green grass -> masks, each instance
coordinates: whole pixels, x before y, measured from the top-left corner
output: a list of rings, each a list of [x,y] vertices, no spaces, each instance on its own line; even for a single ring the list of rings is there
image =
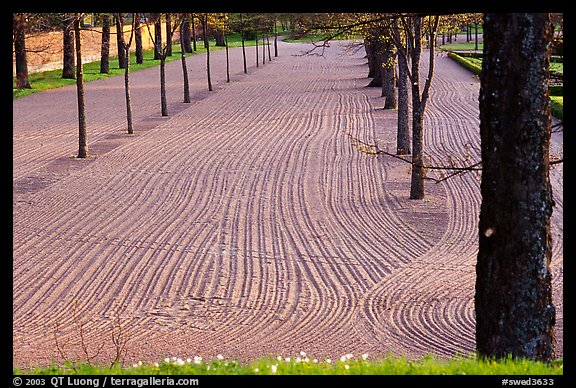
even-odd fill
[[[560,120],[563,120],[563,96],[550,96],[551,101],[551,105],[552,115]]]
[[[464,51],[475,50],[475,43],[476,42],[473,41],[466,43],[455,43],[438,46],[439,49],[449,50],[456,51]],[[479,41],[478,46],[478,50],[482,50],[483,48],[483,43]]]
[[[42,91],[76,84],[76,79],[62,79],[62,69],[54,70],[29,74],[29,79],[32,89],[19,89],[15,88],[16,79],[13,76],[13,99]],[[100,74],[100,61],[83,63],[83,74],[85,83],[101,79],[124,74],[124,69],[118,69],[119,64],[117,56],[111,56],[109,64],[109,74]],[[154,60],[154,50],[144,50],[144,60],[142,64],[137,64],[134,51],[131,53],[130,64],[130,73],[160,65],[160,60]],[[166,62],[170,62],[176,60],[180,60],[182,51],[179,44],[173,44],[172,49],[172,56],[167,56]],[[241,47],[241,40],[239,34],[231,34],[228,38],[228,45],[230,48]],[[197,51],[185,54],[188,56],[207,52],[202,42],[197,42]],[[215,47],[215,40],[210,41],[210,51],[224,49],[224,47]],[[255,46],[255,40],[245,40],[245,46]]]
[[[17,368],[13,369],[14,375],[137,375],[563,375],[563,359],[547,364],[533,361],[508,359],[500,361],[480,361],[473,357],[456,357],[446,360],[439,359],[429,356],[413,361],[409,361],[401,357],[392,357],[372,359],[365,355],[360,356],[346,355],[332,359],[315,359],[302,352],[298,355],[293,357],[261,358],[250,362],[241,362],[219,356],[213,359],[205,360],[199,357],[189,358],[181,358],[171,357],[150,365],[140,363],[123,367],[118,366],[112,367],[92,366],[86,363],[74,365],[68,362],[61,366],[53,365],[46,368],[33,368],[25,371]]]

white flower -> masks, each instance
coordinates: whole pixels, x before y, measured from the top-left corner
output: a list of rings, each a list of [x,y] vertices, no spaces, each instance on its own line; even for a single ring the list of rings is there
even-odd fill
[[[277,360],[280,361],[282,361],[282,357],[281,356],[277,356]]]
[[[346,355],[344,355],[340,357],[340,361],[343,362],[345,362],[347,359]]]
[[[215,357],[219,360],[223,360],[224,358],[225,357],[220,354],[219,354]]]
[[[159,367],[159,366],[158,362],[156,362],[152,365],[155,367]]]
[[[349,365],[347,364],[343,366],[345,367],[344,368],[347,370],[349,369]]]
[[[202,357],[198,356],[195,356],[194,359],[194,363],[196,364],[200,364],[202,361]]]
[[[170,358],[168,357],[163,360],[167,363],[171,362],[170,361]]]
[[[331,359],[329,358],[327,358],[326,361],[326,363],[330,364],[331,363]]]
[[[296,363],[301,362],[301,358],[300,357],[296,357],[295,361]]]
[[[361,354],[363,355],[361,356],[363,360],[367,360],[368,358],[368,353],[363,353],[365,354]]]
[[[187,363],[191,363],[192,361],[192,359],[191,358],[187,358],[186,361]]]
[[[276,373],[277,369],[277,365],[271,365],[270,368],[271,366],[272,373]]]
[[[254,368],[254,372],[257,373],[259,372],[259,369],[258,368]]]
[[[139,366],[136,362],[135,364],[133,364],[134,369],[135,368]]]
[[[177,359],[175,362],[177,365],[184,365],[185,363],[182,359],[178,358]]]
[[[315,358],[311,361],[313,361],[313,363],[318,363],[318,359]]]
[[[286,357],[285,360],[286,362],[290,362],[290,357]]]
[[[306,353],[303,351],[301,351],[300,354],[303,358],[304,357],[306,356]]]

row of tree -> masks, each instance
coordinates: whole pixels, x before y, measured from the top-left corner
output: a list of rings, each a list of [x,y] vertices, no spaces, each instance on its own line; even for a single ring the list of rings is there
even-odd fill
[[[397,156],[411,155],[412,172],[410,199],[424,198],[424,180],[427,167],[424,162],[424,116],[434,73],[435,47],[439,33],[450,34],[453,29],[482,23],[484,44],[480,94],[480,120],[482,180],[481,187],[482,201],[479,228],[479,246],[475,302],[477,351],[481,357],[522,357],[550,362],[554,355],[554,336],[555,310],[553,305],[550,268],[551,250],[550,218],[553,204],[549,173],[550,166],[549,151],[551,120],[549,93],[549,64],[554,32],[551,13],[526,13],[470,15],[393,14],[292,14],[290,20],[298,20],[293,27],[300,31],[317,30],[332,31],[315,49],[327,47],[331,38],[348,34],[362,36],[368,59],[371,84],[382,86],[382,95],[387,98],[385,108],[398,108]],[[247,14],[198,14],[192,19],[182,14],[171,20],[174,30],[179,26],[182,47],[186,47],[187,36],[186,23],[196,19],[202,29],[203,40],[207,43],[207,25],[215,25],[225,33],[236,19],[243,38],[246,31]],[[83,111],[82,67],[79,33],[81,14],[74,14],[73,23],[76,39],[76,71],[79,113]],[[164,75],[164,60],[168,52],[168,46],[158,44],[159,39],[146,24],[160,61],[161,80]],[[130,39],[120,44],[127,56],[140,15],[131,13]],[[85,119],[80,115],[80,138],[79,157],[86,157]],[[429,66],[426,73],[420,70],[420,59],[426,48],[429,56]],[[130,116],[128,62],[125,72],[126,105]],[[165,104],[165,87],[161,86],[162,115],[167,115]],[[185,92],[187,88],[185,48],[182,52]],[[206,54],[208,86],[211,90],[208,45]],[[151,22],[158,23],[162,14],[151,14]],[[275,22],[268,34],[275,34]],[[122,15],[116,13],[115,20],[122,20]],[[411,109],[411,129],[408,118]]]
[[[477,351],[480,357],[494,358],[509,357],[526,358],[549,362],[555,356],[555,309],[552,299],[551,271],[552,243],[550,220],[554,203],[549,179],[551,119],[549,88],[551,51],[560,48],[554,26],[562,26],[562,14],[536,13],[431,15],[409,14],[322,14],[310,20],[310,27],[330,31],[323,43],[315,45],[315,49],[326,46],[333,37],[350,33],[361,34],[368,59],[370,86],[381,86],[386,108],[398,108],[397,156],[412,153],[410,162],[412,167],[410,199],[424,198],[424,180],[426,169],[435,167],[425,165],[423,155],[425,110],[434,74],[434,52],[438,35],[465,28],[470,39],[470,26],[474,25],[476,33],[481,21],[483,28],[483,60],[479,101],[480,117],[481,160],[473,165],[453,168],[459,172],[474,169],[482,169],[481,191],[482,200],[479,224],[479,245],[475,301]],[[428,49],[429,65],[426,73],[420,70],[420,60],[424,47]],[[410,135],[408,95],[412,100],[412,123]]]

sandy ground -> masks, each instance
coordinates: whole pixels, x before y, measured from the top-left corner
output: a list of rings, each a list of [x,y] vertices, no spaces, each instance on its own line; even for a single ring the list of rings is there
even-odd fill
[[[281,42],[278,57],[255,68],[253,48],[248,48],[249,74],[243,74],[241,49],[231,49],[232,81],[225,83],[225,51],[212,52],[213,92],[207,92],[204,55],[188,57],[193,103],[182,104],[182,72],[179,60],[168,64],[167,77],[169,117],[160,117],[159,69],[144,70],[131,75],[135,135],[127,135],[122,76],[86,84],[87,119],[91,159],[76,160],[78,127],[74,86],[24,97],[13,102],[13,361],[16,366],[45,365],[53,361],[86,359],[85,348],[93,362],[110,363],[116,355],[115,337],[127,342],[124,362],[156,362],[167,356],[212,358],[218,354],[239,359],[270,355],[295,356],[302,350],[315,358],[367,353],[372,357],[394,354],[413,358],[432,353],[441,357],[474,352],[474,289],[480,195],[478,174],[464,174],[438,184],[428,181],[424,201],[409,200],[409,170],[406,164],[389,156],[368,154],[357,140],[395,151],[396,111],[383,110],[379,88],[367,88],[367,66],[362,51],[354,53],[335,43],[321,56],[297,56],[309,45]],[[452,158],[479,158],[478,79],[446,57],[439,56],[425,123],[428,160],[440,163]],[[563,356],[563,164],[550,171],[556,204],[552,220],[554,301],[557,309],[557,352]],[[562,155],[562,132],[553,134],[552,154]]]

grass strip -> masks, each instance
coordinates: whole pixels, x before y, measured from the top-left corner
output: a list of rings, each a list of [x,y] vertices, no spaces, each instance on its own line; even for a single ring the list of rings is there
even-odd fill
[[[242,362],[219,355],[213,359],[205,360],[198,356],[187,358],[167,357],[163,360],[149,365],[139,362],[129,366],[119,366],[109,367],[95,366],[84,363],[75,365],[67,361],[63,366],[54,365],[44,368],[32,368],[26,371],[16,368],[12,370],[15,375],[187,375],[563,375],[563,360],[559,359],[548,364],[529,360],[508,358],[500,361],[490,360],[480,360],[474,357],[455,357],[448,359],[441,359],[430,356],[410,361],[403,357],[389,356],[385,358],[372,359],[366,354],[359,356],[346,354],[334,359],[326,358],[322,360],[307,356],[303,351],[298,356],[290,357],[261,358],[248,362]]]

